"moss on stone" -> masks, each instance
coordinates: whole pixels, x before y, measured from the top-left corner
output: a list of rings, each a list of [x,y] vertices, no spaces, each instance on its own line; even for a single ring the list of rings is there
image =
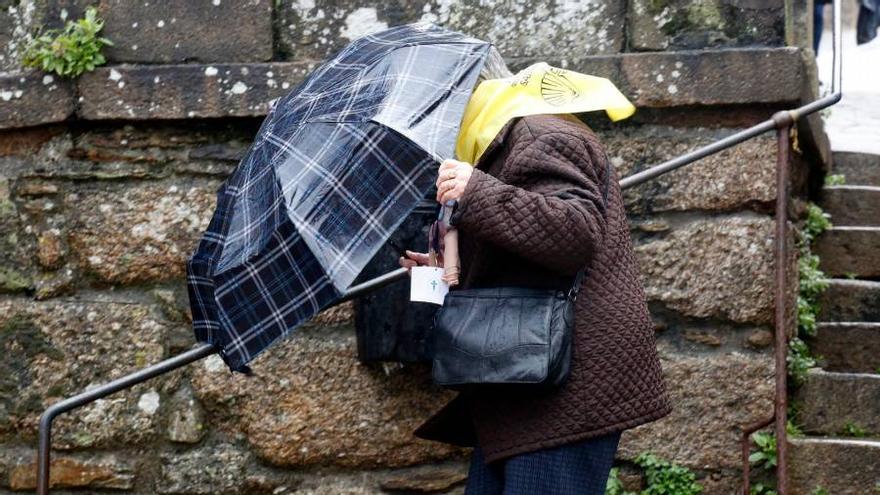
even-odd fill
[[[17,292],[24,291],[33,286],[32,281],[28,276],[10,268],[0,267],[0,293],[5,292]]]

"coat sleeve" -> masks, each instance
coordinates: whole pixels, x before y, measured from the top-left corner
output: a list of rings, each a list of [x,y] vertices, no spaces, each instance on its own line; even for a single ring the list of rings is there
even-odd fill
[[[539,136],[512,156],[504,166],[499,179],[478,169],[474,170],[450,223],[470,235],[498,246],[561,273],[572,274],[588,263],[605,233],[605,164],[595,159],[598,153],[591,153],[584,139],[565,133],[547,133]]]

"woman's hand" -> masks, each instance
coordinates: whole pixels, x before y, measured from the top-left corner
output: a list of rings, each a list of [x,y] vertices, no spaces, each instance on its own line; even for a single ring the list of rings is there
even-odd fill
[[[469,163],[448,159],[440,165],[438,173],[438,178],[436,182],[437,190],[437,201],[443,205],[450,200],[459,200],[463,194],[473,171],[473,167]]]
[[[429,265],[429,257],[427,253],[420,253],[407,250],[405,252],[406,257],[402,256],[399,259],[399,264],[410,272],[411,268],[418,266],[425,266]]]

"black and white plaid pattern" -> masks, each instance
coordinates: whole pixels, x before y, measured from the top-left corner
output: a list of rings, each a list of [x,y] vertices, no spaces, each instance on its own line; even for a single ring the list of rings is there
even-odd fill
[[[438,159],[452,157],[462,114],[490,45],[427,23],[393,28],[358,39],[312,73],[301,85],[273,105],[248,153],[218,193],[216,212],[188,266],[188,285],[196,339],[215,344],[229,367],[238,371],[272,343],[338,299],[383,244],[433,185]]]

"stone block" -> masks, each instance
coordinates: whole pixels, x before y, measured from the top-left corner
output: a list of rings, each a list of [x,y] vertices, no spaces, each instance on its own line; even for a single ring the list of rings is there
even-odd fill
[[[870,322],[820,322],[817,326],[817,334],[809,339],[811,351],[816,355],[821,357],[821,364],[823,369],[831,371],[873,373],[880,371],[880,321]]]
[[[689,317],[704,318],[720,318],[742,323],[767,323],[772,321],[773,309],[774,223],[771,218],[746,215],[733,216],[682,222],[674,226],[664,235],[643,240],[635,248],[648,299]]]
[[[192,253],[212,214],[218,181],[192,181],[183,183],[142,183],[131,187],[115,184],[88,186],[66,195],[65,201],[69,206],[71,227],[67,234],[72,256],[79,260],[82,269],[108,283],[152,282],[182,278],[185,273],[185,261]]]
[[[863,495],[875,492],[880,484],[880,442],[851,439],[827,438],[790,439],[789,456],[789,485],[791,493],[804,494],[814,493],[817,488],[824,488],[827,493],[837,495]]]
[[[831,279],[827,288],[820,296],[819,305],[821,309],[819,316],[822,321],[831,322],[880,322],[880,282],[875,281],[840,279]]]
[[[696,49],[709,47],[757,45],[768,46],[780,46],[785,44],[785,13],[783,0],[661,0],[629,0],[627,11],[627,32],[630,49],[638,50]]]
[[[768,136],[754,139],[732,148],[705,158],[693,164],[657,178],[643,185],[625,191],[625,201],[628,214],[635,215],[672,211],[699,210],[709,211],[735,210],[773,203],[775,199],[775,140]],[[608,156],[621,178],[625,177],[703,146],[732,133],[732,130],[702,130],[644,125],[636,127],[616,127],[598,131]]]
[[[166,453],[161,456],[160,476],[155,483],[155,493],[166,494],[188,494],[247,493],[244,489],[247,479],[251,457],[248,452],[231,444],[222,443],[212,446],[189,451]]]
[[[880,187],[880,155],[869,154],[865,153],[839,152],[833,153],[833,173],[844,175],[848,184],[859,185],[867,185]]]
[[[168,329],[166,323],[156,317],[151,307],[132,302],[119,302],[109,298],[102,301],[88,302],[67,301],[37,302],[27,299],[5,299],[0,302],[0,352],[17,357],[0,360],[0,442],[14,436],[24,442],[35,442],[39,414],[50,404],[165,358],[164,341]],[[166,377],[99,400],[77,411],[63,415],[56,420],[53,445],[60,449],[116,446],[136,444],[152,437],[160,421],[162,387],[172,378]]]
[[[63,121],[73,114],[75,93],[72,83],[55,75],[32,71],[16,73],[0,73],[0,129],[32,126],[47,123]]]
[[[464,450],[414,438],[411,432],[453,395],[433,385],[425,366],[385,367],[357,363],[354,331],[350,328],[304,327],[252,363],[255,376],[231,375],[219,357],[212,356],[192,370],[192,382],[211,422],[224,430],[243,435],[256,454],[269,464],[286,467],[335,466],[363,468],[407,466],[461,456]]]
[[[559,0],[529,4],[496,0],[451,2],[437,0],[405,2],[365,2],[319,0],[306,2],[282,2],[276,11],[276,18],[279,47],[289,60],[324,59],[357,37],[392,26],[419,21],[432,22],[495,43],[504,56],[512,60],[521,57],[556,57],[564,59],[591,54],[617,53],[623,48],[625,0],[566,2]]]
[[[880,226],[880,186],[843,185],[839,186],[827,186],[823,188],[821,205],[825,211],[831,215],[832,222],[838,226]]]
[[[871,373],[831,373],[818,369],[812,369],[809,373],[805,384],[799,389],[797,394],[801,407],[799,419],[804,430],[809,433],[833,436],[844,436],[847,424],[861,428],[872,437],[880,437],[880,375]]]
[[[750,48],[656,53],[632,53],[621,56],[621,74],[623,90],[637,107],[651,107],[656,108],[691,105],[713,105],[779,103],[793,105],[798,103],[804,82],[803,65],[799,50],[795,48],[778,48],[772,49]]]
[[[874,227],[839,227],[835,226],[827,230],[820,236],[815,245],[815,252],[820,256],[821,262],[820,268],[829,276],[834,277],[856,276],[862,278],[880,278],[880,226]]]
[[[207,431],[203,410],[189,385],[184,385],[172,396],[166,435],[170,441],[180,443],[198,443],[204,436]]]
[[[674,412],[663,419],[625,432],[618,453],[618,459],[631,460],[641,453],[648,451],[693,469],[719,471],[741,468],[740,441],[741,427],[768,417],[773,413],[774,381],[773,357],[764,353],[713,353],[709,355],[696,356],[673,353],[663,350],[661,354],[662,365]]]
[[[79,117],[92,120],[117,119],[127,120],[262,116],[267,113],[270,101],[286,94],[298,84],[313,67],[314,63],[296,63],[136,66],[101,67],[80,77],[78,84],[81,99],[77,112]]]
[[[35,241],[32,235],[28,233],[26,226],[22,221],[17,206],[13,201],[9,178],[0,175],[0,293],[8,293],[24,291],[33,287],[34,266],[30,254],[34,249]]]
[[[133,467],[127,462],[116,455],[109,454],[85,456],[54,456],[51,462],[49,487],[55,489],[71,488],[76,489],[96,489],[129,490],[133,488],[135,475]],[[36,462],[18,464],[12,467],[9,477],[9,485],[11,489],[17,491],[34,490],[36,486]]]
[[[103,0],[98,6],[105,21],[103,35],[114,41],[115,45],[106,50],[109,60],[120,62],[166,63],[198,61],[205,62],[250,62],[271,60],[273,51],[272,18],[272,0],[166,0],[157,5],[150,2],[131,2],[123,0]]]

